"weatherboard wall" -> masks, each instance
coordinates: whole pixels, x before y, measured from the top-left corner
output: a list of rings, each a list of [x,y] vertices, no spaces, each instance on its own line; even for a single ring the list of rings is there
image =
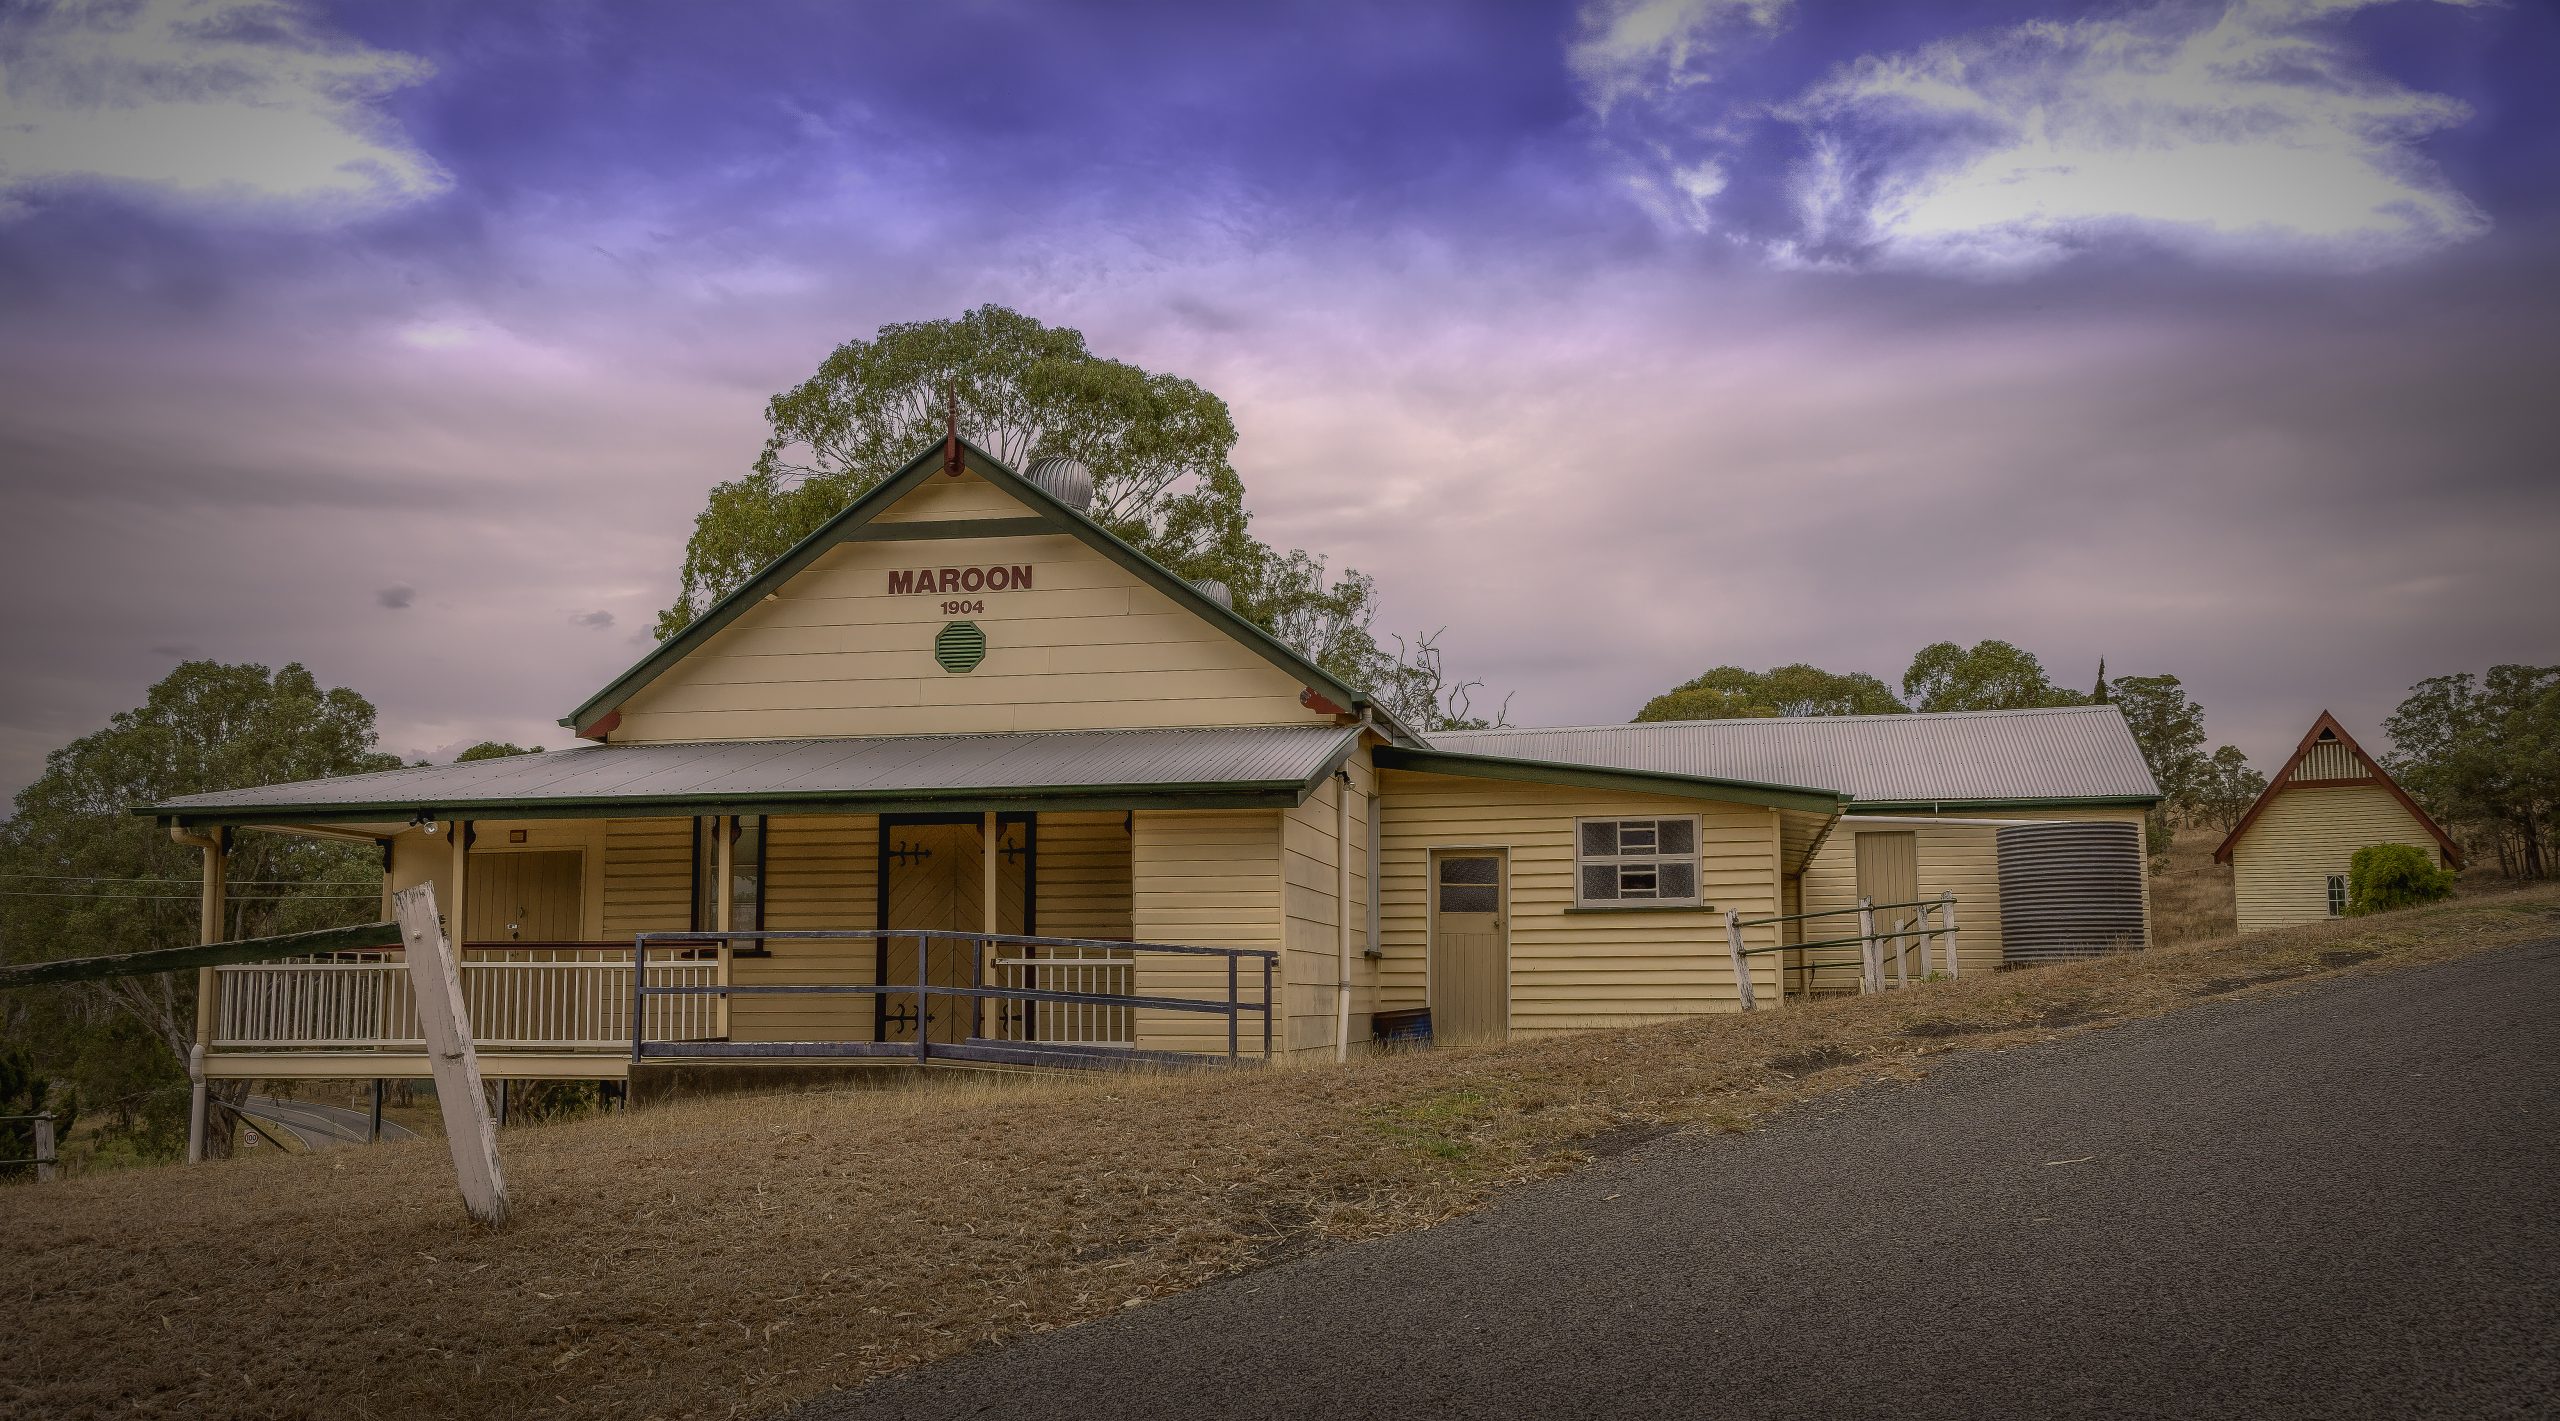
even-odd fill
[[[1382,781],[1381,947],[1375,1005],[1379,1011],[1428,1005],[1428,876],[1431,851],[1446,848],[1502,848],[1509,858],[1510,1030],[1514,1035],[1639,1024],[1738,1008],[1723,913],[1732,908],[1747,918],[1773,916],[1779,903],[1779,812],[1768,808],[1388,770]],[[1701,818],[1701,881],[1706,907],[1674,909],[1575,909],[1575,821],[1585,818],[1691,815]],[[1776,956],[1752,958],[1756,992],[1776,992]],[[1751,946],[1774,945],[1776,928],[1764,925],[1746,931]]]
[[[2347,874],[2356,849],[2380,843],[2406,843],[2427,853],[2431,861],[2443,862],[2435,836],[2378,780],[2370,783],[2313,787],[2288,786],[2272,797],[2232,848],[2237,927],[2248,932],[2319,920],[2328,916],[2327,877]]]
[[[1143,942],[1280,952],[1285,946],[1283,817],[1277,810],[1142,812],[1135,815],[1131,847],[1134,937]],[[1135,994],[1225,1002],[1228,972],[1224,958],[1142,955],[1133,976]],[[1136,1014],[1136,1043],[1141,1049],[1225,1052],[1227,1023],[1220,1014],[1144,1009]],[[1241,967],[1240,980],[1247,997],[1258,997],[1259,971],[1249,964]],[[1260,1020],[1248,1019],[1239,1033],[1248,1051],[1259,1049]],[[1283,1004],[1283,1017],[1300,1001]]]
[[[1343,981],[1340,924],[1348,913],[1353,996],[1351,1032],[1355,1045],[1366,1039],[1372,972],[1367,970],[1367,825],[1377,777],[1364,750],[1343,768],[1351,778],[1348,794],[1340,777],[1328,777],[1302,805],[1282,813],[1284,943],[1281,973],[1286,986],[1285,1047],[1296,1054],[1330,1052],[1338,1028],[1339,984]],[[1336,837],[1337,804],[1349,823],[1349,902],[1339,899],[1345,845]]]
[[[1070,534],[1041,533],[1016,536],[845,542],[837,545],[628,699],[611,737],[618,742],[1321,723],[1331,719],[1299,704],[1302,682]],[[934,520],[971,516],[1028,517],[1032,510],[976,477],[930,482],[897,503],[870,532],[891,531],[920,500]],[[1028,569],[1029,589],[892,593],[893,581],[925,569]],[[967,672],[948,671],[935,660],[935,636],[955,620],[972,622],[986,634],[985,659]]]
[[[1920,898],[1933,899],[1944,893],[1956,894],[1960,969],[1965,972],[1997,970],[2003,962],[1996,825],[1967,821],[2014,820],[2131,822],[2142,832],[2146,811],[2136,806],[2034,807],[1950,810],[1935,814],[1884,814],[1863,825],[1855,816],[1841,820],[1808,865],[1802,877],[1802,912],[1836,914],[1804,922],[1801,941],[1820,941],[1857,933],[1857,836],[1863,832],[1915,832]],[[1816,991],[1857,989],[1857,970],[1846,965],[1818,972],[1810,980]],[[1822,961],[1854,959],[1855,949],[1830,949],[1809,954]],[[2150,933],[2147,869],[2145,887],[2145,941]],[[1879,914],[1878,931],[1890,929],[1892,914]],[[1916,973],[1920,959],[1915,951],[1910,963]],[[1791,989],[1807,979],[1791,976]]]

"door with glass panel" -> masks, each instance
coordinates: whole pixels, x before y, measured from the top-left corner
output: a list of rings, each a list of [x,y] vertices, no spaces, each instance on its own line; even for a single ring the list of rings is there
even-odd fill
[[[1428,995],[1434,1041],[1456,1043],[1502,1039],[1508,1030],[1507,854],[1501,850],[1438,850],[1431,855]]]

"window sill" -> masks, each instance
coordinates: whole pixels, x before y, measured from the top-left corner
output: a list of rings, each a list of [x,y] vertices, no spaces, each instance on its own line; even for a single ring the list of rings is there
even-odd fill
[[[1714,912],[1716,907],[1710,903],[1630,903],[1610,905],[1573,905],[1560,910],[1566,913],[1665,913],[1674,912],[1691,913]]]

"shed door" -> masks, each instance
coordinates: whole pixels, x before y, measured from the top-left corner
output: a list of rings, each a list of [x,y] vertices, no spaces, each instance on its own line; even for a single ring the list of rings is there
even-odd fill
[[[1879,906],[1877,931],[1887,932],[1899,921],[1913,915],[1917,910],[1896,908],[1887,911],[1884,906],[1913,903],[1921,897],[1917,873],[1916,833],[1911,831],[1891,832],[1862,832],[1856,835],[1858,895]]]
[[[1435,852],[1432,860],[1429,1001],[1433,1038],[1445,1042],[1494,1040],[1506,1037],[1509,1013],[1506,880],[1506,856],[1501,850]]]
[[[581,937],[583,853],[578,850],[486,853],[468,859],[465,899],[465,941],[480,943],[525,942],[575,942]]]

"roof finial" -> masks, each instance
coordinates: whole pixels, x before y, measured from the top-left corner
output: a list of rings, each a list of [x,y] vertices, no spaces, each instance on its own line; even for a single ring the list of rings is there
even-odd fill
[[[944,473],[955,477],[965,471],[957,434],[957,401],[956,382],[946,382],[946,439]]]

